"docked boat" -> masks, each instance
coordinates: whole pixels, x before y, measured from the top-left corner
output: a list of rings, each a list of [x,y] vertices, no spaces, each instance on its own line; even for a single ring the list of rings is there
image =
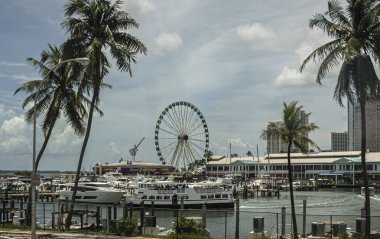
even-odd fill
[[[78,188],[76,196],[76,202],[90,203],[105,204],[112,204],[120,202],[125,192],[116,189],[107,183],[101,182],[78,182]],[[67,183],[63,189],[59,191],[59,200],[65,200],[66,198],[71,199],[73,191],[74,183]]]
[[[373,187],[369,187],[369,195],[371,196],[375,196],[375,188]],[[361,187],[361,196],[365,196],[365,187]]]
[[[233,193],[231,189],[212,184],[198,183],[200,184],[191,184],[183,182],[182,183],[170,181],[154,181],[152,182],[139,182],[137,189],[134,190],[132,197],[129,201],[135,206],[151,206],[154,202],[154,207],[161,208],[180,208],[182,203],[184,208],[201,208],[204,204],[208,208],[234,208],[234,202]]]

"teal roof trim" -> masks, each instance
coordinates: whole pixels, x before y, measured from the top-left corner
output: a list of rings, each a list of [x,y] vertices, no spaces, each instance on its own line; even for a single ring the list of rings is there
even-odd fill
[[[257,161],[249,160],[238,160],[233,162],[232,161],[231,165],[256,165],[257,163]]]
[[[333,163],[338,164],[342,164],[346,163],[353,164],[359,164],[361,163],[361,159],[357,157],[345,157],[341,158],[333,162]]]

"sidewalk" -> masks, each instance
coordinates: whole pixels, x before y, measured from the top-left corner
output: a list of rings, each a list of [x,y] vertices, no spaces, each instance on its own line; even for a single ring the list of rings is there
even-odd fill
[[[46,231],[42,231],[38,230],[36,233],[36,237],[41,239],[44,238],[49,239],[47,238],[62,239],[72,239],[70,238],[83,239],[87,238],[96,239],[101,239],[105,238],[110,239],[119,239],[123,238],[136,239],[150,239],[147,237],[127,237],[123,236],[105,235],[101,235],[93,233],[78,233],[60,232]],[[29,230],[11,229],[5,228],[1,228],[0,231],[0,239],[10,239],[8,238],[16,239],[14,238],[21,239],[26,239],[31,238],[31,231]]]

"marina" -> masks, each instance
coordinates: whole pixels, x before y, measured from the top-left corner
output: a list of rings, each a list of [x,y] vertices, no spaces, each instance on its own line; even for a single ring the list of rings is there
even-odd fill
[[[289,191],[281,190],[279,195],[265,196],[260,194],[253,197],[243,198],[242,186],[239,192],[239,224],[236,224],[237,207],[233,202],[232,207],[215,209],[204,201],[205,207],[181,207],[181,198],[176,202],[174,206],[160,207],[156,197],[153,204],[148,195],[141,208],[141,201],[128,201],[134,197],[124,197],[118,204],[110,203],[106,204],[98,203],[76,203],[75,210],[82,213],[74,215],[73,221],[82,222],[83,230],[96,230],[97,223],[104,229],[111,225],[111,221],[118,220],[123,217],[129,217],[138,218],[140,224],[147,220],[146,218],[155,217],[156,225],[162,228],[170,229],[171,223],[181,216],[192,217],[205,217],[206,225],[212,237],[217,238],[233,238],[237,225],[241,238],[252,238],[253,223],[254,217],[263,218],[263,228],[268,236],[275,237],[282,226],[281,218],[284,209],[286,221],[285,229],[288,235],[291,226],[289,196]],[[361,194],[361,188],[319,188],[318,191],[295,191],[295,202],[299,228],[303,227],[303,216],[306,215],[305,232],[311,235],[313,223],[332,222],[344,222],[349,231],[356,231],[356,220],[361,217],[361,213],[364,203],[364,198]],[[37,222],[41,229],[48,229],[58,224],[60,203],[65,201],[49,200],[40,200],[37,204]],[[9,193],[9,201],[2,200],[2,223],[13,222],[10,216],[15,216],[20,223],[25,215],[28,202],[22,198],[18,199]],[[372,230],[380,232],[380,197],[375,194],[371,199]],[[153,187],[153,183],[139,183],[148,187]],[[303,204],[306,200],[306,213],[304,213]],[[180,184],[167,181],[166,184],[178,185]],[[158,181],[157,186],[166,182]],[[158,193],[154,196],[166,195]],[[75,226],[81,228],[80,223]],[[194,188],[195,184],[188,188]],[[330,230],[326,225],[326,231]]]

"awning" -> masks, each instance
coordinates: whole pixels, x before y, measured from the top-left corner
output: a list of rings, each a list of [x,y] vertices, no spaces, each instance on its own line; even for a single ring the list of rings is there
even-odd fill
[[[357,157],[344,157],[342,158],[341,158],[333,162],[335,164],[361,164],[361,159]]]
[[[344,174],[342,173],[335,172],[332,172],[328,173],[321,173],[318,175],[323,176],[341,176]]]

